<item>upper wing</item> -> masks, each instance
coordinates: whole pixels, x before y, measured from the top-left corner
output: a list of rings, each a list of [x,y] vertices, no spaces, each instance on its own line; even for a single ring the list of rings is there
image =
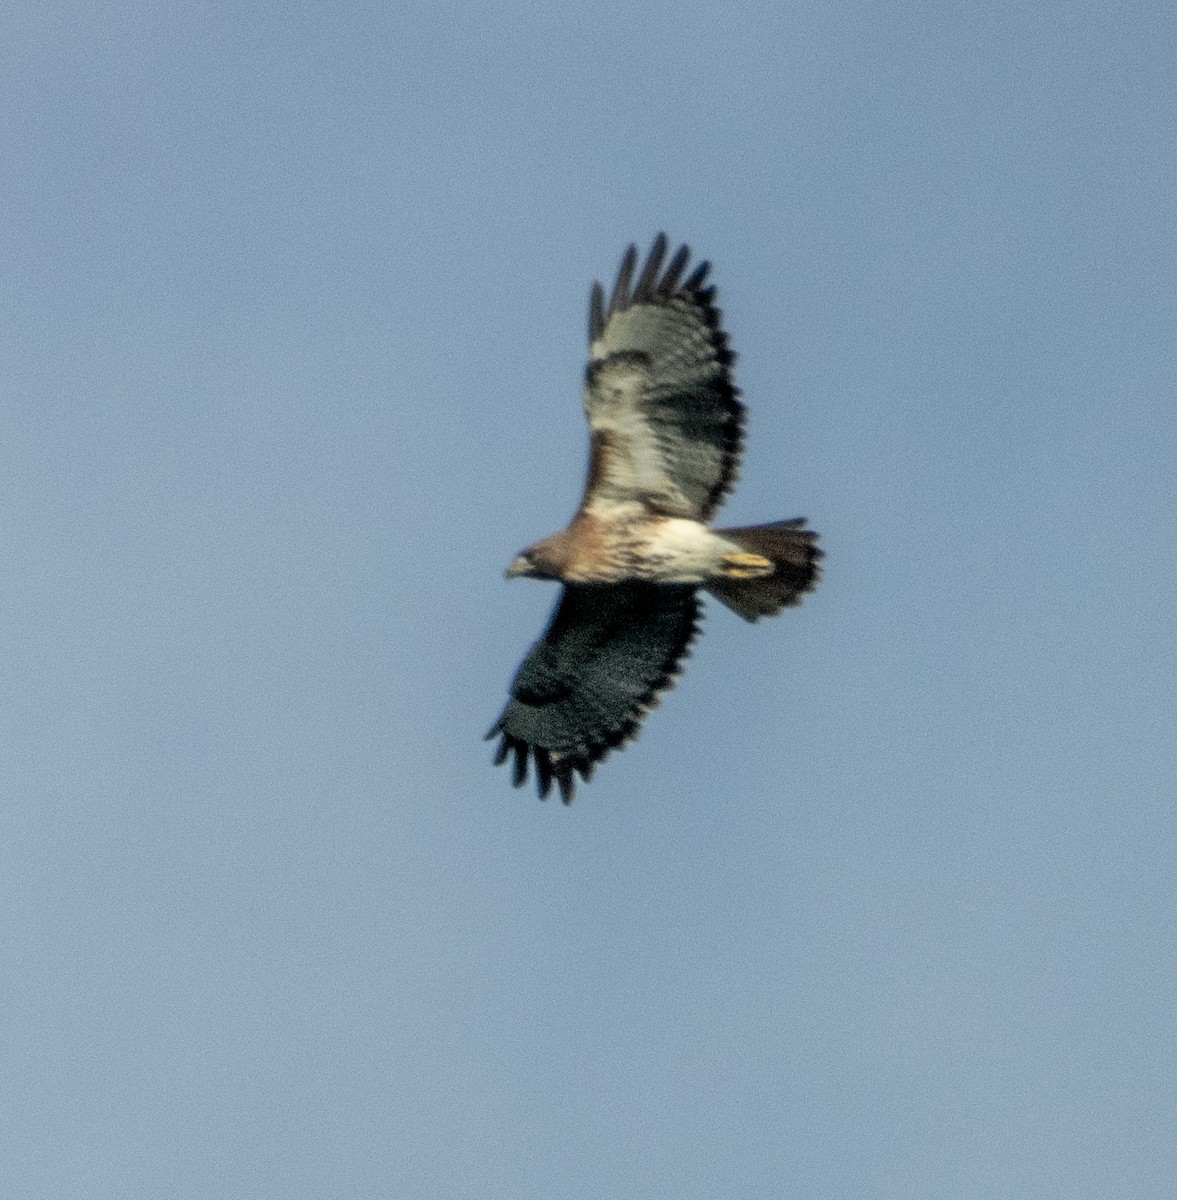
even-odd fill
[[[576,771],[587,781],[596,763],[635,735],[645,714],[657,704],[657,694],[671,685],[697,629],[699,606],[693,585],[616,584],[612,585],[566,585],[543,638],[532,648],[513,679],[510,701],[486,737],[501,736],[495,764],[514,754],[514,784],[519,786],[526,780],[529,756],[534,759],[540,797],[545,797],[555,779],[566,804],[572,801]]]
[[[590,308],[590,358],[586,374],[585,407],[592,437],[589,477],[582,508],[636,500],[660,514],[708,520],[735,481],[741,452],[744,411],[731,377],[734,358],[721,327],[721,313],[713,303],[715,288],[704,284],[710,265],[704,261],[680,284],[690,251],[682,245],[663,272],[668,239],[659,233],[635,285],[630,285],[637,261],[637,247],[629,246],[607,306],[600,283],[593,286]]]

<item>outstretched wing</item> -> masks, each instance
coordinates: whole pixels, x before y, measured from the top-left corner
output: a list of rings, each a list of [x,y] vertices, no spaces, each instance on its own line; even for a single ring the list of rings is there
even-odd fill
[[[513,753],[515,787],[526,781],[529,760],[534,760],[540,797],[546,797],[554,779],[566,804],[572,801],[576,772],[587,781],[597,762],[635,736],[646,713],[658,703],[658,694],[670,686],[697,631],[700,609],[693,585],[612,584],[614,585],[566,585],[545,634],[532,648],[514,678],[509,702],[486,738],[501,736],[496,765]]]
[[[689,248],[681,246],[663,271],[668,244],[664,234],[658,234],[635,285],[631,282],[637,263],[637,247],[629,246],[607,305],[601,284],[594,284],[590,306],[590,358],[586,374],[585,407],[592,436],[589,476],[582,509],[604,511],[619,503],[637,501],[658,514],[708,520],[735,482],[741,453],[744,412],[731,376],[734,358],[721,327],[721,314],[714,304],[715,287],[704,285],[710,266],[704,261],[681,283],[689,258]]]

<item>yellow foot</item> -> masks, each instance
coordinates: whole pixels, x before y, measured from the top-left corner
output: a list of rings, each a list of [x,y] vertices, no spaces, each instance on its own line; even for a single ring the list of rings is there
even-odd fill
[[[743,580],[760,578],[772,573],[773,564],[768,558],[749,552],[736,552],[724,556],[721,563],[721,573],[724,578],[735,580]]]

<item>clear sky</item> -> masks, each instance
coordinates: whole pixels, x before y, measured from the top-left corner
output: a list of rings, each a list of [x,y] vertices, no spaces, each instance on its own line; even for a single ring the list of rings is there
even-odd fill
[[[16,3],[0,35],[0,846],[0,1148],[5,1194],[25,1200],[611,1200],[811,1197],[823,1200],[1134,1200],[1170,1196],[1177,1173],[1177,472],[1177,155],[1177,20],[1169,3],[434,3]],[[828,551],[824,584],[801,608],[753,628],[713,606],[686,674],[635,745],[608,760],[570,809],[512,789],[481,739],[556,593],[501,576],[514,552],[565,523],[580,493],[587,445],[580,407],[588,287],[661,228],[712,260],[751,422],[742,482],[723,515],[732,524],[806,515]]]

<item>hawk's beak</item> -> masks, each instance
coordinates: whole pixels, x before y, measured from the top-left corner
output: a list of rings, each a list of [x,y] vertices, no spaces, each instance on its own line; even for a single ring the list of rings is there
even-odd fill
[[[505,572],[505,576],[508,580],[514,578],[531,574],[531,564],[525,556],[521,555],[515,558],[509,565]]]

